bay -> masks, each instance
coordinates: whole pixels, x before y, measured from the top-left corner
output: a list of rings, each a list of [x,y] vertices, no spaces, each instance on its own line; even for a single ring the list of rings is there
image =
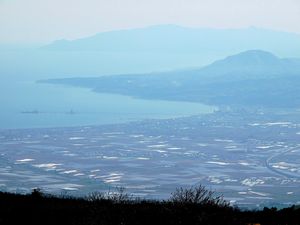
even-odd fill
[[[57,127],[62,127],[109,124],[143,120],[148,119],[158,119],[173,118],[213,112],[217,107],[196,103],[137,99],[127,96],[97,93],[87,89],[74,87],[50,85],[51,84],[39,84],[32,80],[21,79],[12,81],[6,80],[0,84],[1,91],[0,100],[1,104],[0,117],[0,129],[38,128]]]

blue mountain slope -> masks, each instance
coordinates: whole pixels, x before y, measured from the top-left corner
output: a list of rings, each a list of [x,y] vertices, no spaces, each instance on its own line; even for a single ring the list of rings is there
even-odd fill
[[[208,76],[212,77],[217,76],[219,77],[228,74],[227,79],[230,75],[236,79],[255,78],[263,78],[276,76],[289,75],[295,75],[299,74],[300,70],[300,62],[295,59],[285,59],[279,58],[272,54],[272,53],[260,50],[250,50],[236,55],[230,56],[224,59],[215,62],[205,68],[201,69],[201,73],[205,73],[207,77]]]
[[[115,52],[147,52],[180,53],[204,53],[222,52],[228,55],[243,51],[250,49],[261,49],[273,52],[278,55],[285,56],[300,57],[300,35],[298,34],[274,31],[256,28],[238,29],[215,29],[193,28],[188,28],[171,25],[162,25],[130,30],[124,30],[100,33],[90,37],[71,41],[63,40],[59,40],[49,45],[43,47],[44,50],[62,51],[92,51]]]
[[[73,85],[93,89],[94,91],[101,92],[121,94],[150,99],[161,99],[182,101],[199,102],[210,104],[225,105],[245,105],[269,107],[289,107],[296,108],[300,106],[300,65],[299,60],[293,59],[281,59],[268,52],[257,50],[253,50],[240,53],[215,62],[203,68],[150,74],[106,76],[95,78],[77,78],[50,80],[42,81],[43,82],[58,84]]]

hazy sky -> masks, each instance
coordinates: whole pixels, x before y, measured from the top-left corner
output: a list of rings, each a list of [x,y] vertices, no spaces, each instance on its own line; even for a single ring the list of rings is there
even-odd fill
[[[140,27],[159,24],[176,24],[185,26],[200,27],[227,28],[236,28],[253,26],[300,33],[300,0],[0,0],[0,43],[22,43],[49,42],[58,39],[74,39],[92,35],[99,32],[118,29]]]

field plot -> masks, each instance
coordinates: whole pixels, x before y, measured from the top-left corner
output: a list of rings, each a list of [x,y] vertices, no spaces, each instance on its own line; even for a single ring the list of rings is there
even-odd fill
[[[165,120],[152,120],[123,124],[113,125],[66,128],[7,130],[0,131],[0,186],[2,190],[25,192],[35,187],[54,193],[67,192],[76,195],[86,194],[95,191],[104,191],[117,186],[125,187],[127,191],[137,196],[149,198],[168,198],[177,187],[184,187],[198,184],[202,184],[221,194],[233,204],[251,206],[275,204],[279,202],[283,204],[300,204],[300,125],[297,115],[282,114],[278,115],[259,112],[237,112],[231,111],[207,115]]]

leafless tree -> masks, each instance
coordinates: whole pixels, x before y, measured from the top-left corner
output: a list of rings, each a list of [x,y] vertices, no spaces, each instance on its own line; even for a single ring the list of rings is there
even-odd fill
[[[229,203],[223,199],[223,196],[216,196],[214,192],[210,190],[207,190],[203,185],[199,185],[197,186],[193,186],[189,188],[177,188],[175,192],[171,193],[170,201],[171,201],[175,203],[183,203],[208,205],[229,206]]]

